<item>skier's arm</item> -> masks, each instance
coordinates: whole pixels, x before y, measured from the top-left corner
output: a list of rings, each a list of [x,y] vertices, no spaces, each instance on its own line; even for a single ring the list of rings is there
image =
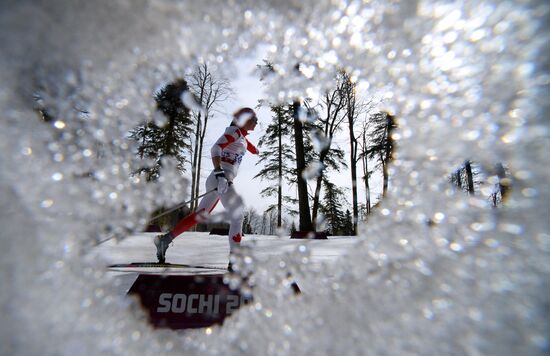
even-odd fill
[[[251,153],[256,155],[259,154],[259,150],[247,139],[246,140],[247,146],[247,150]]]

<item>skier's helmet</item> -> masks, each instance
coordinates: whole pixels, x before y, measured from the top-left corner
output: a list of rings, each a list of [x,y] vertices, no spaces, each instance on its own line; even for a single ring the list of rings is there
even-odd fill
[[[240,128],[244,127],[245,124],[251,119],[255,119],[257,120],[255,111],[249,107],[245,107],[240,109],[233,114],[233,117],[232,124]]]

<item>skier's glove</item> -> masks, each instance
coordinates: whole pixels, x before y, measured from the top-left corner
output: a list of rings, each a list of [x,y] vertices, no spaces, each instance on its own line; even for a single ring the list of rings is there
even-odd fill
[[[226,193],[228,189],[229,185],[228,181],[223,170],[220,170],[215,172],[215,176],[217,180],[218,185],[217,187],[217,191],[218,195],[222,195]]]

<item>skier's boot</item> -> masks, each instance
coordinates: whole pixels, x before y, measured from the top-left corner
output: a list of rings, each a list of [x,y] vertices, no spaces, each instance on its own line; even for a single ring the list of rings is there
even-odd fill
[[[165,255],[170,243],[172,242],[173,238],[171,233],[170,232],[162,235],[157,235],[154,239],[154,243],[156,247],[157,251],[157,256],[159,263],[165,263]]]

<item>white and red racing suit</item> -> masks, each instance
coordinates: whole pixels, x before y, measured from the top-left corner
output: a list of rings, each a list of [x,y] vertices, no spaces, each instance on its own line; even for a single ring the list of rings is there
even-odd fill
[[[230,252],[233,252],[236,246],[239,246],[242,236],[242,225],[244,217],[244,202],[240,195],[237,193],[233,184],[231,184],[238,174],[238,170],[243,157],[247,150],[253,154],[258,154],[257,148],[245,138],[249,132],[236,126],[228,126],[224,134],[216,141],[211,150],[211,157],[221,157],[221,167],[224,171],[227,179],[230,184],[227,191],[220,196],[217,191],[213,191],[217,186],[217,180],[213,170],[206,180],[206,192],[211,191],[202,198],[196,211],[181,220],[171,232],[173,239],[196,224],[207,220],[209,215],[220,200],[227,212],[229,212],[230,227],[229,232],[229,242]]]

